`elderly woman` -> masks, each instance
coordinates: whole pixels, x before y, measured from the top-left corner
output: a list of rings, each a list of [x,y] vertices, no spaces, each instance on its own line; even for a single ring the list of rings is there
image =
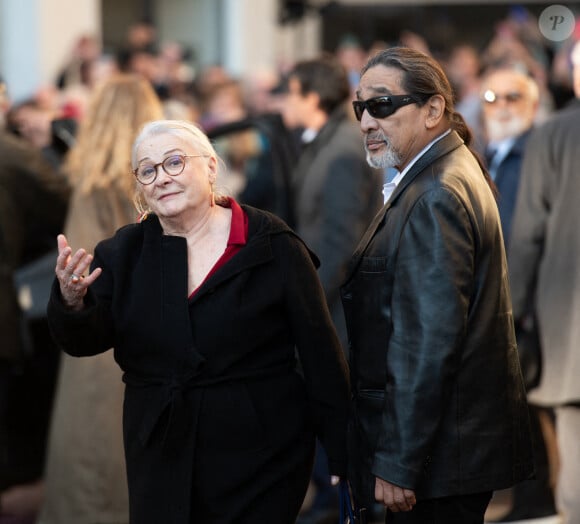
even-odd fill
[[[77,356],[94,355],[113,347],[125,381],[124,434],[130,498],[131,523],[142,524],[295,522],[309,481],[316,434],[327,450],[331,474],[343,475],[345,466],[345,431],[348,391],[346,367],[316,273],[316,258],[282,220],[254,208],[238,205],[233,199],[215,196],[214,187],[218,173],[218,158],[208,139],[195,125],[180,121],[156,121],[145,125],[134,144],[132,161],[139,190],[140,223],[121,228],[113,237],[97,245],[94,258],[82,248],[74,253],[62,234],[58,239],[57,278],[47,311],[54,338],[67,353]]]

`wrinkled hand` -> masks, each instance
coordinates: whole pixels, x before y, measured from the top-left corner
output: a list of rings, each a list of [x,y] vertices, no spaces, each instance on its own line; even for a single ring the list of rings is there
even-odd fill
[[[415,491],[397,486],[387,481],[377,477],[375,480],[375,499],[386,507],[392,512],[410,511],[416,503]]]
[[[60,290],[64,304],[71,309],[76,310],[81,310],[84,305],[83,301],[89,287],[100,275],[102,271],[101,268],[96,268],[85,278],[84,273],[90,266],[93,259],[92,255],[87,253],[85,249],[78,249],[74,256],[65,236],[61,234],[57,236],[58,254],[55,272],[60,285]]]

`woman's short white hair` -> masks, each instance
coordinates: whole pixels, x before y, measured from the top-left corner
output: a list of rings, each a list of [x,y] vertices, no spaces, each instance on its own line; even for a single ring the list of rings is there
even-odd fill
[[[219,158],[214,148],[206,134],[195,124],[184,120],[156,120],[145,124],[141,129],[133,144],[131,160],[133,169],[136,169],[138,161],[137,156],[137,150],[143,141],[153,136],[164,134],[171,134],[190,144],[195,149],[196,153],[206,156],[216,158],[219,162]]]

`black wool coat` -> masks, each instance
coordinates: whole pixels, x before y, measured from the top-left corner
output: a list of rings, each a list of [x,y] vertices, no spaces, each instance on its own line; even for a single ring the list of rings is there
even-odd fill
[[[300,507],[310,472],[314,434],[318,435],[327,451],[331,473],[344,474],[346,465],[345,437],[349,390],[345,363],[316,272],[315,258],[301,241],[279,218],[244,205],[249,222],[248,243],[229,261],[205,281],[190,300],[187,296],[187,250],[185,238],[163,235],[158,219],[151,215],[144,222],[127,226],[96,247],[94,265],[104,271],[88,292],[85,310],[75,313],[64,309],[56,282],[48,308],[49,321],[55,339],[71,356],[93,355],[114,346],[115,357],[125,374],[124,432],[132,524],[211,522],[247,522],[247,515],[259,515],[257,508],[271,486],[289,481],[297,470],[301,479],[288,483],[276,509],[289,515]],[[275,517],[279,523],[290,517]]]

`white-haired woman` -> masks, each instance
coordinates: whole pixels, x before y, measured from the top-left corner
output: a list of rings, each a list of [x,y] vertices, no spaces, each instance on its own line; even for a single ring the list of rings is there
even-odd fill
[[[132,162],[139,189],[140,223],[121,228],[114,236],[98,245],[93,258],[82,249],[73,253],[63,235],[58,238],[57,282],[49,306],[49,320],[54,336],[65,351],[73,355],[93,355],[113,346],[126,383],[124,429],[132,524],[149,524],[295,522],[309,481],[316,434],[327,448],[331,474],[345,474],[345,430],[349,392],[345,364],[316,272],[316,258],[282,220],[261,210],[237,204],[233,199],[214,195],[214,186],[218,173],[218,158],[206,135],[191,123],[180,121],[157,121],[145,125],[134,144]]]

